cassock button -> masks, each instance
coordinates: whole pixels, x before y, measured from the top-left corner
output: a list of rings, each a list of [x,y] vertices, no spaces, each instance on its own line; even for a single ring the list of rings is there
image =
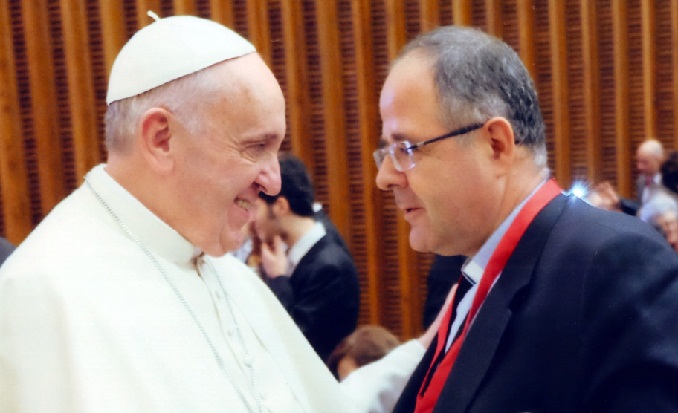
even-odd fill
[[[247,355],[243,358],[243,360],[244,364],[248,367],[252,367],[253,361],[251,356]]]

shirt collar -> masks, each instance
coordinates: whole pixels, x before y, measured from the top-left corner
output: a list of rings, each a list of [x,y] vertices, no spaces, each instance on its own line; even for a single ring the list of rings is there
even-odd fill
[[[321,222],[315,222],[313,227],[300,238],[288,251],[288,259],[292,267],[295,268],[301,260],[320,239],[326,235],[326,230]]]
[[[546,180],[544,180],[517,206],[513,210],[497,229],[493,233],[474,256],[468,259],[462,267],[462,272],[475,284],[479,283],[487,265],[492,255],[517,215],[527,202],[542,187]]]
[[[85,179],[110,209],[111,216],[115,220],[114,214],[120,222],[151,252],[169,261],[179,264],[189,264],[192,258],[199,255],[203,252],[191,243],[152,212],[109,175],[105,168],[105,164],[100,164],[92,169],[87,175]]]
[[[660,185],[662,182],[662,177],[661,173],[658,173],[654,175],[653,179],[653,183],[656,185]]]

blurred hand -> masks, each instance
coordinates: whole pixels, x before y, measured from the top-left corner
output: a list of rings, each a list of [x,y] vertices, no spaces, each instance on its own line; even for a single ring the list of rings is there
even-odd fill
[[[286,254],[287,246],[282,239],[280,235],[275,235],[270,243],[266,242],[262,242],[261,249],[261,264],[265,272],[269,278],[275,278],[281,276],[290,276],[287,273],[288,262]]]
[[[602,209],[618,211],[619,209],[619,196],[609,181],[604,181],[595,186],[595,188],[587,195],[587,201],[592,205]]]

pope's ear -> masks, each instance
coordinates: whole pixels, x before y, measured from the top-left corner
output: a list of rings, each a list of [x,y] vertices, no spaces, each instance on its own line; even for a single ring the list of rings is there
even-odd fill
[[[172,135],[172,129],[170,120],[171,114],[164,109],[160,108],[151,108],[143,114],[141,119],[138,143],[143,156],[153,169],[163,172],[168,172],[173,166],[173,159],[170,147]]]

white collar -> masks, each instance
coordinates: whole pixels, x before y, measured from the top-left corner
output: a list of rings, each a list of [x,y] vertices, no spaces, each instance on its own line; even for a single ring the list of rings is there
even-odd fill
[[[190,265],[191,259],[203,252],[196,247],[152,212],[109,175],[105,169],[105,164],[100,164],[95,167],[86,175],[85,180],[118,218],[139,240],[145,246],[153,253],[179,265]]]
[[[320,239],[326,235],[326,231],[322,223],[316,221],[311,229],[304,234],[288,251],[288,259],[293,269],[297,266],[300,261]]]

